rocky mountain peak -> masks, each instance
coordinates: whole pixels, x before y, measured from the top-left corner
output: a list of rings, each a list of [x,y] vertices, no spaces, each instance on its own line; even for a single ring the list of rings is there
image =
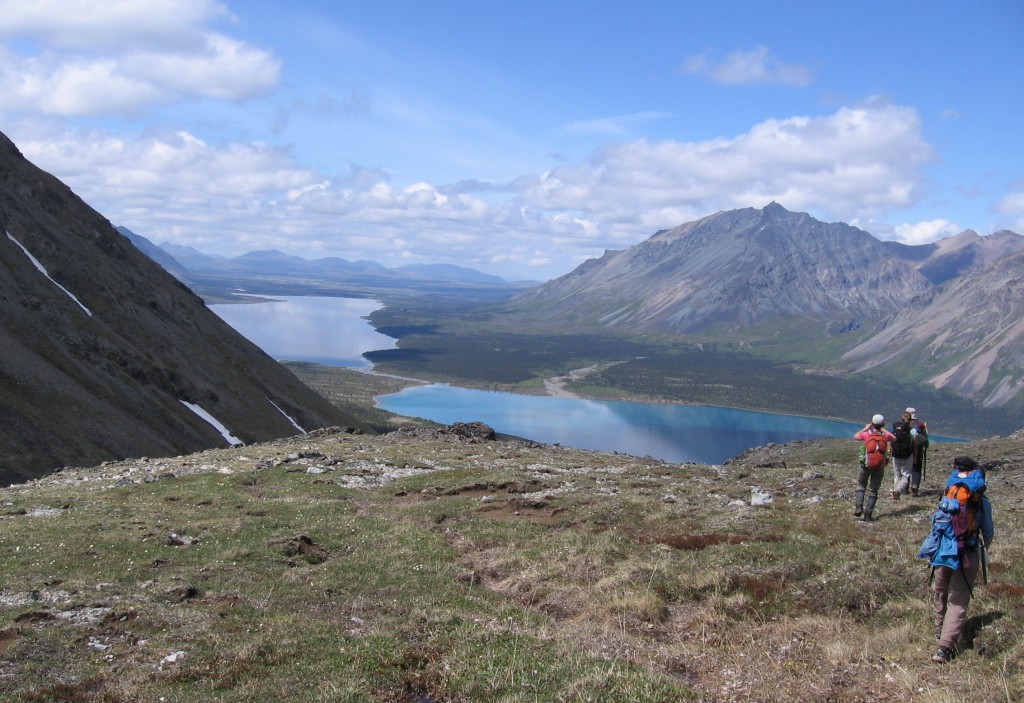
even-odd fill
[[[508,307],[513,314],[540,327],[603,328],[622,332],[671,334],[766,345],[787,343],[778,329],[814,345],[816,340],[838,350],[835,363],[857,370],[877,369],[896,360],[916,359],[922,368],[935,369],[930,382],[994,404],[1005,403],[1024,387],[1024,331],[1019,323],[1024,293],[1014,282],[1024,279],[1024,237],[1007,231],[984,237],[970,230],[933,244],[913,246],[881,241],[869,233],[844,223],[825,223],[772,202],[764,207],[721,212],[659,232],[631,248],[587,262],[569,274],[517,296]],[[832,338],[846,335],[838,345]]]

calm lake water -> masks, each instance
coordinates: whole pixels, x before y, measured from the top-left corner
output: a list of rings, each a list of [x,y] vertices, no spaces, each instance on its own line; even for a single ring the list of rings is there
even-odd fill
[[[333,366],[370,368],[371,363],[361,356],[366,351],[395,348],[396,339],[377,332],[364,317],[383,306],[380,302],[372,300],[306,296],[266,296],[274,302],[243,304],[217,304],[208,306],[228,324],[275,359],[313,362]]]
[[[376,398],[380,408],[396,413],[443,423],[483,421],[500,432],[542,442],[646,456],[673,462],[719,463],[750,448],[772,443],[827,437],[849,437],[864,424],[701,405],[681,405],[571,399],[473,390],[439,384],[407,388],[399,393]],[[274,297],[274,302],[243,304],[219,304],[209,306],[221,318],[276,359],[305,361],[337,366],[369,368],[364,351],[395,348],[395,340],[374,330],[364,317],[382,306],[378,301],[327,297]]]
[[[426,418],[446,424],[479,420],[502,432],[546,443],[558,443],[579,448],[617,451],[636,456],[649,456],[671,462],[719,463],[750,448],[768,443],[837,436],[850,437],[864,424],[701,405],[677,405],[559,398],[473,390],[438,384],[407,388],[399,393],[376,398],[380,408],[403,415]]]

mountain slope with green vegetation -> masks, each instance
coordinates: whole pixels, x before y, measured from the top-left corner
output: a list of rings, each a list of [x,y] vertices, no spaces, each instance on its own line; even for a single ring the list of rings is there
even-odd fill
[[[4,489],[0,537],[0,699],[28,701],[616,701],[1017,701],[1024,695],[1024,496],[1024,436],[934,447],[923,498],[881,503],[877,523],[852,518],[856,443],[849,439],[811,442],[759,449],[723,466],[681,465],[519,441],[494,441],[457,427],[406,429],[375,437],[326,431],[267,443],[164,459],[147,458],[74,469]],[[953,452],[971,454],[987,466],[997,528],[987,586],[978,586],[963,651],[946,667],[934,664],[927,566],[915,556]],[[751,506],[755,487],[772,494],[773,503]]]

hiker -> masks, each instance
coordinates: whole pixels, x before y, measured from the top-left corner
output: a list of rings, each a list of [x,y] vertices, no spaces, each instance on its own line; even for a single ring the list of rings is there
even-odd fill
[[[866,521],[871,521],[888,458],[887,452],[888,444],[896,438],[885,429],[885,420],[883,415],[875,414],[867,425],[852,437],[863,442],[854,515]],[[867,495],[867,503],[865,506],[865,491]]]
[[[899,500],[902,495],[910,491],[914,458],[914,440],[911,409],[909,407],[892,426],[892,433],[894,437],[891,447],[891,453],[893,468],[893,488],[891,492],[892,500]]]
[[[920,486],[926,474],[927,453],[929,442],[927,430],[927,423],[917,418],[916,409],[908,406],[904,412],[911,415],[911,432],[913,436],[914,448],[910,487],[911,495],[917,497],[920,491]]]
[[[933,600],[938,648],[931,660],[940,663],[949,662],[963,632],[968,607],[980,566],[984,570],[988,549],[994,537],[994,527],[991,504],[985,493],[985,473],[972,457],[962,456],[954,459],[954,469],[947,483],[947,489],[933,518],[933,530],[922,546],[919,556],[929,558],[934,581]]]

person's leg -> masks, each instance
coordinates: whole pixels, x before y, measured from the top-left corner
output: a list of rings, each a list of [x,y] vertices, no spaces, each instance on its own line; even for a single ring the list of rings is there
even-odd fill
[[[912,480],[913,458],[912,456],[902,460],[901,492],[905,493],[909,493]]]
[[[933,595],[934,617],[936,633],[940,635],[940,640],[947,609],[947,602],[949,593],[950,579],[954,571],[948,567],[939,566],[934,568],[933,575]]]
[[[946,601],[946,608],[939,640],[939,646],[951,650],[956,646],[963,632],[963,627],[967,617],[967,611],[971,596],[971,592],[978,570],[977,557],[970,565],[961,570],[951,570],[948,586],[948,595]]]
[[[917,449],[912,457],[912,461],[910,479],[910,491],[913,496],[917,496],[919,494],[919,490],[922,477],[921,474],[921,459]]]
[[[893,481],[893,489],[892,494],[894,499],[899,499],[901,494],[908,492],[910,483],[910,475],[912,464],[912,457],[900,458],[893,457],[892,462],[894,472]]]
[[[884,474],[884,470],[867,470],[869,475],[868,480],[866,504],[864,511],[864,520],[869,521],[873,519],[873,513],[878,496],[878,492],[882,483]]]
[[[855,496],[855,516],[861,516],[863,512],[865,491],[868,481],[869,470],[862,466],[857,480],[858,484]]]

